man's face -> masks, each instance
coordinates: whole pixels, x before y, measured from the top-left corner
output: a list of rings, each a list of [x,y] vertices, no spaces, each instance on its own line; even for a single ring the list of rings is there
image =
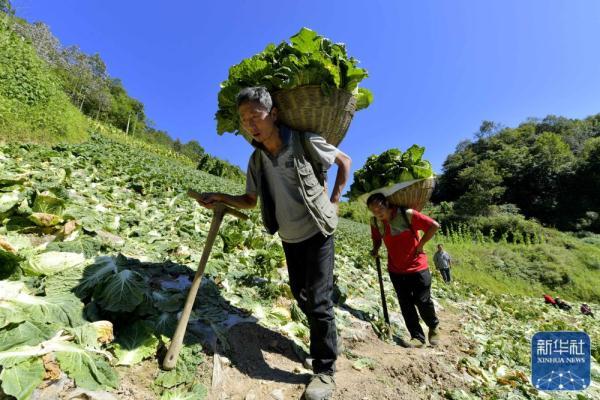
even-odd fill
[[[242,104],[238,108],[241,123],[243,130],[255,140],[260,143],[271,137],[275,129],[276,114],[276,110],[274,107],[270,112],[266,108],[259,103],[255,102],[246,102]]]
[[[441,251],[439,252],[443,251],[443,249],[442,245],[438,245],[437,247],[438,251]]]
[[[382,203],[377,201],[373,201],[368,207],[371,212],[375,217],[377,220],[381,221],[388,220],[389,216],[389,211],[387,207]]]

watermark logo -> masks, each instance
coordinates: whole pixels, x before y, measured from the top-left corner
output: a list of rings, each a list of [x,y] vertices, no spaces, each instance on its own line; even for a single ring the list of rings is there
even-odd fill
[[[564,390],[577,391],[587,388],[590,384],[591,349],[590,336],[584,332],[538,332],[533,337],[531,343],[532,369],[532,384],[538,389],[544,391]]]

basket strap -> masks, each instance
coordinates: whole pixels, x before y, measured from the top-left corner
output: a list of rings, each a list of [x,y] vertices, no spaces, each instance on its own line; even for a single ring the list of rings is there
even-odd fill
[[[420,236],[418,234],[413,228],[411,223],[408,219],[407,214],[407,209],[403,207],[399,207],[399,211],[402,215],[405,222],[417,240],[420,240]]]
[[[327,179],[327,172],[322,162],[320,157],[317,155],[313,145],[309,141],[305,132],[297,132],[300,134],[301,142],[304,152],[305,156],[311,165],[313,169],[315,175],[321,186],[324,186]]]

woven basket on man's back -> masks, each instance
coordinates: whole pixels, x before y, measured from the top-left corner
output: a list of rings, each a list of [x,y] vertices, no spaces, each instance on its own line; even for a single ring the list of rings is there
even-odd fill
[[[404,182],[377,189],[365,194],[360,197],[365,202],[371,194],[378,193],[382,193],[388,200],[390,204],[401,207],[414,209],[420,212],[431,197],[435,184],[435,177],[429,177],[431,178],[420,179]]]
[[[282,90],[272,93],[274,104],[278,110],[279,120],[288,126],[298,131],[313,132],[317,133],[324,137],[327,142],[335,146],[339,145],[347,131],[356,109],[356,98],[350,93],[344,90],[334,88],[326,95],[319,85],[308,85],[286,90]]]

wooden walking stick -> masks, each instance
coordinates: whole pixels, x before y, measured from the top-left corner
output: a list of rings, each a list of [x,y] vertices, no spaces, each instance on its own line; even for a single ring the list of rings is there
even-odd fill
[[[379,284],[381,295],[383,309],[384,317],[385,321],[389,328],[390,324],[386,299],[385,297],[383,281],[381,266],[379,254],[376,257],[376,263],[378,275]]]
[[[236,217],[244,220],[248,218],[246,215],[221,203],[216,203],[213,212],[213,216],[208,235],[206,239],[201,259],[187,297],[186,302],[170,345],[162,365],[164,370],[171,370],[175,368],[178,357],[182,347],[187,326],[193,306],[212,247],[218,233],[220,225],[225,214],[228,213]],[[192,191],[189,196],[197,198]]]

